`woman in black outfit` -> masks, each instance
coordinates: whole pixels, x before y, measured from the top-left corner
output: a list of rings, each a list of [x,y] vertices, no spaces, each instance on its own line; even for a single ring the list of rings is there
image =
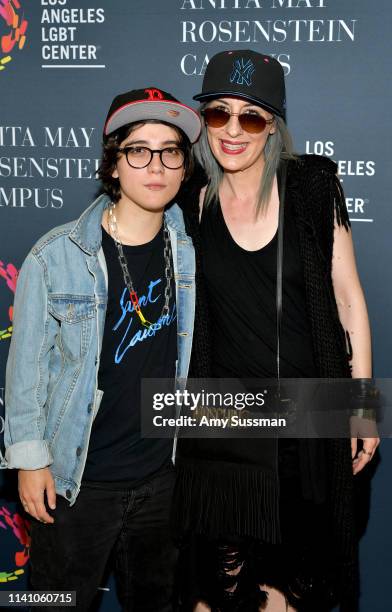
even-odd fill
[[[182,197],[188,231],[193,237],[201,272],[198,279],[198,305],[191,376],[229,378],[367,378],[371,376],[370,334],[365,302],[356,270],[348,215],[334,162],[319,156],[294,156],[285,121],[285,90],[283,70],[274,58],[247,50],[219,53],[210,60],[199,99],[204,127],[195,154],[204,170]],[[344,612],[355,612],[357,603],[357,538],[354,513],[354,476],[373,458],[379,438],[363,438],[359,448],[355,434],[350,444],[349,439],[182,439],[178,446],[178,479],[175,498],[175,524],[183,545],[183,577],[182,610],[298,611],[325,612],[338,603]]]

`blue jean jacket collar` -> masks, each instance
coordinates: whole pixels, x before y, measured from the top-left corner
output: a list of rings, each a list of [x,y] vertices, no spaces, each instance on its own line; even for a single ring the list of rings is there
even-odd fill
[[[69,235],[70,239],[74,242],[85,252],[90,255],[96,255],[101,247],[102,236],[101,229],[101,221],[104,210],[109,206],[110,198],[106,195],[101,195],[85,210],[76,222]],[[176,204],[172,204],[165,212],[165,217],[168,227],[178,231],[185,232],[184,224],[181,212]]]

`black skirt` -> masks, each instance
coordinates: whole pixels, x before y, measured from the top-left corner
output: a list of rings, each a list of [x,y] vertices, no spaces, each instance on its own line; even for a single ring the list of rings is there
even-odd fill
[[[195,533],[194,524],[187,534],[183,532],[181,540],[180,585],[180,611],[190,612],[197,601],[205,601],[215,610],[236,610],[250,612],[257,612],[267,597],[259,585],[267,585],[281,591],[289,604],[302,612],[329,611],[338,603],[337,574],[334,563],[328,526],[330,522],[326,501],[305,500],[301,475],[301,442],[296,440],[285,440],[279,443],[279,482],[278,509],[280,530],[279,541],[274,543],[254,536],[235,533],[213,532]],[[248,506],[249,499],[240,499],[237,505]],[[234,568],[237,572],[229,574]]]

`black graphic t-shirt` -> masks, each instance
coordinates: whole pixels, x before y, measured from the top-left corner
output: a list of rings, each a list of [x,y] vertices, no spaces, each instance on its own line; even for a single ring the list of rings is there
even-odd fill
[[[144,439],[140,436],[141,406],[141,388],[140,383],[142,378],[174,378],[177,349],[175,287],[172,280],[172,295],[170,302],[169,314],[161,318],[166,282],[165,273],[163,228],[148,244],[123,247],[129,270],[144,318],[153,323],[161,323],[153,329],[143,326],[129,298],[118,258],[118,251],[114,240],[102,229],[102,244],[108,271],[108,302],[99,372],[98,387],[104,392],[100,408],[93,424],[83,480],[104,482],[124,481],[134,486],[155,472],[171,459],[172,439]]]

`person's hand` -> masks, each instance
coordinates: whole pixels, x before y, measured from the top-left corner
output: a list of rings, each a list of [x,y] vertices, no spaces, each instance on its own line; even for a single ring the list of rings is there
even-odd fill
[[[55,519],[47,512],[44,501],[46,492],[48,506],[53,510],[56,508],[56,495],[54,481],[50,470],[48,467],[36,470],[19,470],[18,477],[18,486],[19,494],[24,510],[36,519],[44,523],[53,523]]]
[[[359,473],[372,459],[376,450],[380,443],[376,422],[370,419],[354,416],[350,417],[351,436],[351,446],[353,465],[353,474],[355,475]],[[357,454],[358,448],[358,440],[362,440],[362,448]]]

